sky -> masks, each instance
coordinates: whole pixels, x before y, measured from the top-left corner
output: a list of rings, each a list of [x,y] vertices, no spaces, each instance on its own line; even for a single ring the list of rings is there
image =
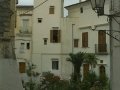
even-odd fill
[[[32,5],[33,4],[33,0],[19,0],[19,5]],[[65,2],[65,6],[72,5],[70,4],[78,3],[80,1],[78,0],[64,0]]]

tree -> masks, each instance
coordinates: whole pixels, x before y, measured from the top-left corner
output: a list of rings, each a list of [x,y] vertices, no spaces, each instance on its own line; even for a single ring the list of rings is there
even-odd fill
[[[90,64],[91,68],[91,71],[93,71],[93,67],[97,64],[97,60],[99,60],[96,56],[95,54],[91,53],[87,53],[85,56],[85,63],[86,63]]]
[[[36,85],[38,84],[36,83],[34,79],[33,81],[33,79],[38,77],[39,75],[39,73],[34,71],[34,70],[36,67],[37,66],[32,63],[28,63],[28,69],[27,67],[26,73],[29,79],[29,81],[24,83],[25,85],[24,84],[25,90],[34,90]],[[23,82],[24,82],[24,81],[23,80]]]
[[[74,69],[73,76],[73,80],[75,81],[79,80],[80,74],[80,67],[82,66],[84,59],[85,53],[83,52],[79,52],[75,54],[71,53],[68,55],[71,57],[66,60],[69,61],[73,64]]]

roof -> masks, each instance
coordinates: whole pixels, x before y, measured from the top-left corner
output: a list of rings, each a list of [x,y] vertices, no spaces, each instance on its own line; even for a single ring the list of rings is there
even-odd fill
[[[91,0],[87,0],[85,1],[84,1],[74,4],[64,7],[67,9],[67,8],[75,6],[81,4],[85,3]]]
[[[33,8],[33,5],[17,5],[17,8]]]

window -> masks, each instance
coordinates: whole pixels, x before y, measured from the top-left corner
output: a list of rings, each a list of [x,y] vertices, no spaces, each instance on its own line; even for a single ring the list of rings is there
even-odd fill
[[[84,32],[83,34],[82,32],[82,47],[88,47],[88,32]]]
[[[49,14],[54,14],[54,11],[55,7],[54,6],[50,6],[49,10]]]
[[[38,18],[38,23],[41,23],[42,22],[42,18]]]
[[[61,31],[59,30],[50,30],[50,42],[53,43],[60,43],[61,33]]]
[[[106,39],[106,32],[101,30],[98,32],[98,51],[101,52],[107,52]]]
[[[89,71],[89,64],[83,64],[83,76],[86,77],[88,75]]]
[[[74,47],[78,47],[78,43],[79,39],[74,39]]]
[[[27,43],[26,46],[27,49],[30,49],[30,43]]]
[[[52,70],[58,70],[59,68],[59,61],[55,60],[52,60]]]
[[[83,13],[83,7],[81,7],[80,10],[81,13]]]
[[[44,38],[44,45],[47,45],[47,39],[49,38]]]
[[[25,45],[24,43],[21,43],[20,49],[20,53],[24,53],[24,49]]]
[[[21,29],[21,32],[27,32],[28,30],[29,23],[29,19],[24,19],[22,20],[23,26]]]
[[[26,67],[26,66],[25,62],[19,62],[19,72],[21,73],[25,73]]]

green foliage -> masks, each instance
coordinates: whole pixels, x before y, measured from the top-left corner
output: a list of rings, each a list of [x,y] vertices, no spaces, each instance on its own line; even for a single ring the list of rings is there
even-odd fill
[[[83,58],[85,59],[84,62],[90,64],[91,66],[91,72],[93,69],[93,65],[94,67],[97,63],[97,60],[99,60],[96,56],[95,54],[91,53],[86,53],[85,57]]]
[[[67,61],[70,61],[73,65],[74,69],[73,78],[74,81],[77,81],[81,75],[80,74],[80,69],[82,65],[84,60],[85,54],[84,52],[79,52],[75,54],[71,53],[69,54],[70,58],[69,57]]]
[[[35,82],[35,80],[32,79],[37,78],[39,76],[39,73],[34,71],[35,68],[36,68],[36,65],[33,64],[33,63],[28,63],[28,67],[26,71],[26,73],[29,79],[29,81],[28,82],[23,83],[24,84],[25,90],[35,90],[35,87],[36,87],[37,83]],[[23,82],[24,82],[24,81]]]
[[[38,89],[39,88],[38,90],[46,90],[44,89],[51,90],[67,90],[68,85],[68,81],[64,80],[61,80],[60,77],[53,74],[49,72],[45,72],[47,73],[44,73],[42,77],[43,77],[42,82],[41,80],[41,84],[40,82]]]

